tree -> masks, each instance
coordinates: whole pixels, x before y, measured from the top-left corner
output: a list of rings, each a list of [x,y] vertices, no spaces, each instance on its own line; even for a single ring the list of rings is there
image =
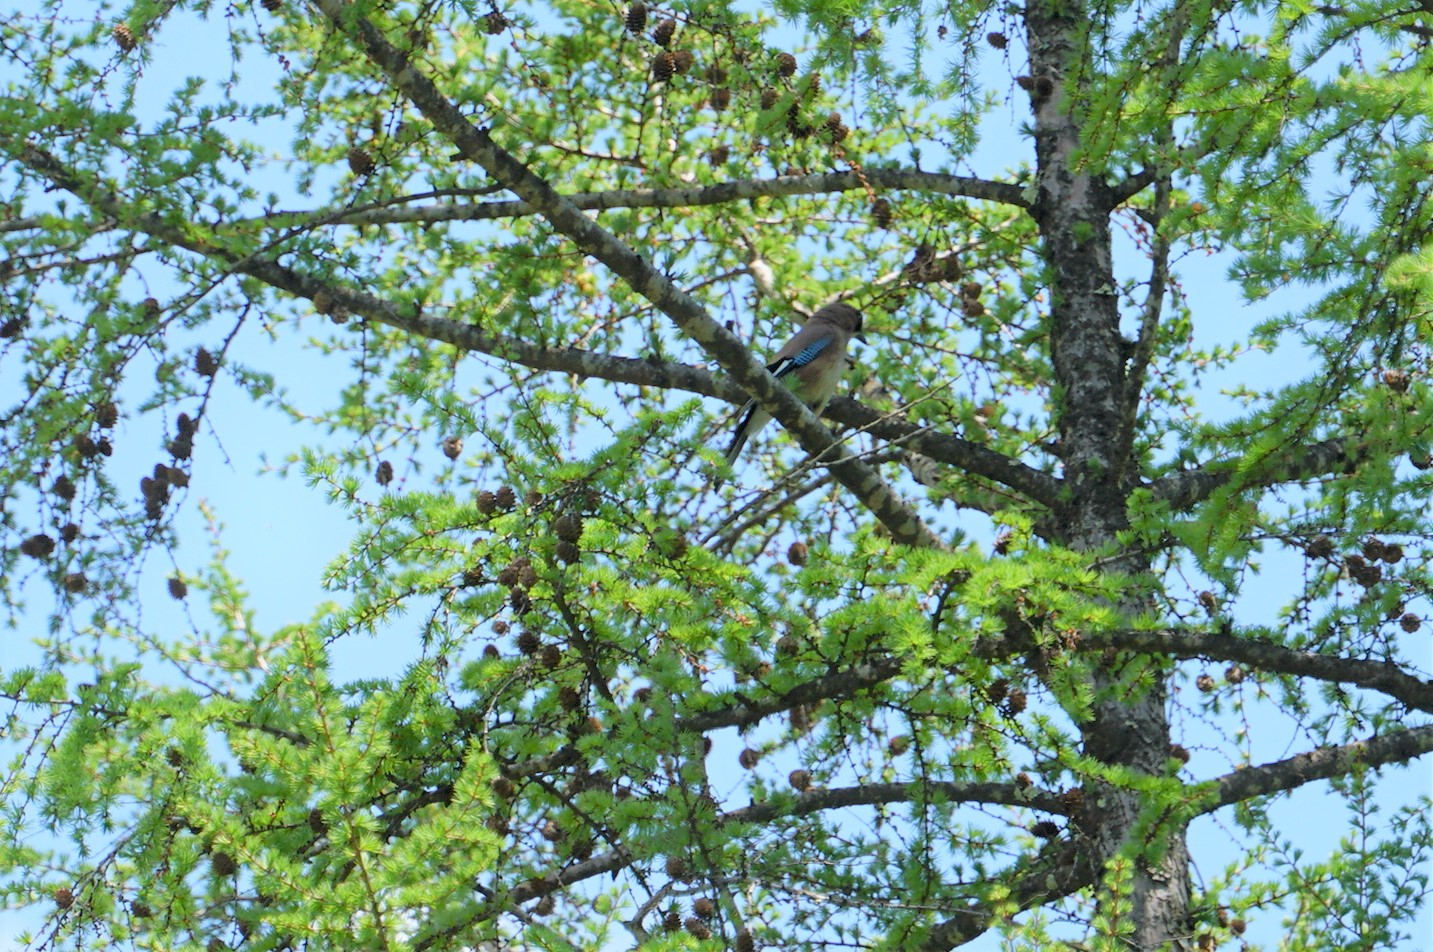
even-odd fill
[[[1291,913],[1290,948],[1394,948],[1428,894],[1429,802],[1379,817],[1382,768],[1421,762],[1433,745],[1427,635],[1433,408],[1427,382],[1433,276],[1426,83],[1433,12],[1426,4],[1162,3],[779,4],[758,14],[717,3],[496,5],[328,0],[138,2],[97,16],[72,0],[38,2],[4,21],[3,175],[3,593],[17,627],[35,618],[39,583],[55,591],[42,660],[6,670],[5,896],[42,912],[38,947],[247,948],[956,948],[990,934],[1016,948],[1203,949],[1239,942],[1248,922]],[[225,461],[218,407],[298,420],[312,435],[285,465],[352,520],[353,543],[325,577],[338,602],[264,632],[221,549],[201,567],[176,528]],[[848,390],[817,421],[758,362],[807,312],[839,298],[863,309],[873,347],[856,348]],[[1211,251],[1232,262],[1226,283],[1267,315],[1232,347],[1195,340],[1210,321],[1183,276]],[[1309,784],[1348,804],[1349,834],[1333,856],[1299,856],[1275,803]],[[344,681],[334,659],[392,631],[406,632],[414,657],[385,678]],[[728,475],[718,453],[731,409],[751,396],[779,420]],[[1237,831],[1238,858],[1196,879],[1189,824],[1216,813]],[[155,632],[140,610],[158,587],[211,617],[177,638]],[[285,395],[297,350],[340,383],[321,409]],[[977,145],[1015,121],[1030,163],[988,166]],[[1291,382],[1261,383],[1247,358],[1264,351],[1301,367]],[[1211,370],[1236,383],[1237,412],[1200,384]]]

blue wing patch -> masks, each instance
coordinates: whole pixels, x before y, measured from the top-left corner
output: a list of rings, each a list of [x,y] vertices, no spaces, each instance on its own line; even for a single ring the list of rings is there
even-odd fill
[[[821,353],[831,345],[835,339],[834,336],[829,335],[812,342],[795,355],[768,365],[768,370],[778,378],[794,370],[809,364]]]

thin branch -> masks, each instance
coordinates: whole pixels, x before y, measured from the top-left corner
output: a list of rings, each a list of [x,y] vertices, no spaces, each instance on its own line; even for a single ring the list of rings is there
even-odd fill
[[[536,776],[582,762],[581,754],[575,745],[566,744],[551,753],[515,763],[499,763],[500,772],[509,779],[518,779]]]
[[[768,717],[784,713],[797,707],[814,705],[822,701],[848,696],[875,686],[896,676],[903,666],[891,656],[845,668],[805,682],[781,694],[753,700],[742,695],[735,703],[719,708],[678,718],[674,726],[674,733],[702,733],[727,727],[751,727]],[[577,763],[583,758],[573,744],[567,744],[548,754],[518,762],[500,765],[502,774],[511,779],[533,776]]]
[[[1007,884],[1004,898],[998,907],[998,912],[1023,911],[1068,896],[1090,885],[1096,879],[1091,863],[1082,860],[1081,852],[1074,841],[1065,840],[1033,858],[1014,874],[1001,877]],[[986,932],[994,922],[997,911],[987,899],[971,900],[961,913],[936,925],[920,948],[921,952],[945,952],[968,942]]]
[[[1433,37],[1433,28],[1414,23],[1391,23],[1394,17],[1414,15],[1417,10],[1394,10],[1372,20],[1363,25],[1387,24],[1398,30],[1420,37]],[[1348,18],[1353,15],[1348,9],[1331,5],[1323,5],[1316,8],[1319,13],[1332,17]],[[1433,13],[1426,2],[1419,0],[1419,8],[1428,13]],[[1355,24],[1350,28],[1357,29],[1359,25]]]
[[[650,189],[624,189],[596,192],[570,193],[565,196],[576,208],[587,211],[641,208],[675,209],[726,204],[759,198],[820,195],[873,188],[958,196],[1029,208],[1019,186],[984,179],[899,168],[777,176],[769,179],[745,179],[709,185]],[[505,200],[477,203],[448,202],[417,207],[393,207],[398,200],[363,207],[281,211],[235,222],[240,225],[301,224],[312,219],[324,224],[365,225],[390,224],[428,224],[522,218],[540,213],[532,204],[522,200]]]
[[[812,705],[824,700],[850,695],[875,686],[896,676],[902,668],[902,663],[893,657],[887,656],[855,665],[802,683],[786,692],[757,700],[743,699],[732,705],[680,718],[676,724],[677,732],[701,733],[726,727],[752,727],[764,718],[805,705]]]
[[[231,721],[232,726],[238,728],[252,730],[285,740],[300,748],[310,747],[313,742],[307,737],[297,732],[273,726],[246,720]]]
[[[471,914],[439,931],[415,937],[412,948],[419,951],[443,945],[445,941],[459,934],[474,924],[491,919],[517,905],[555,892],[564,887],[605,874],[613,874],[633,864],[633,857],[625,851],[612,851],[581,862],[571,864],[542,877],[520,883],[476,909]]]
[[[734,546],[745,533],[758,526],[766,525],[781,512],[799,500],[827,486],[833,480],[829,472],[821,472],[813,478],[807,480],[798,485],[788,487],[789,476],[764,491],[748,505],[732,511],[727,517],[700,540],[699,544],[723,555],[729,554]]]
[[[1152,228],[1151,271],[1139,329],[1129,361],[1125,384],[1125,399],[1114,457],[1121,469],[1121,478],[1132,461],[1133,446],[1138,430],[1139,411],[1147,378],[1155,353],[1169,271],[1170,241],[1160,230],[1160,225],[1169,207],[1172,185],[1168,176],[1162,176],[1156,183]]]
[[[1068,812],[1059,794],[1009,783],[990,783],[914,780],[908,783],[876,783],[844,788],[808,791],[787,802],[762,802],[722,814],[721,823],[765,823],[785,816],[801,816],[826,810],[857,806],[918,802],[937,796],[947,803],[975,803],[1027,808],[1053,814],[1064,815]]]
[[[1198,145],[1191,145],[1175,150],[1173,160],[1148,166],[1111,185],[1109,193],[1113,207],[1118,207],[1163,177],[1168,177],[1173,170],[1191,165],[1205,155],[1207,149]]]

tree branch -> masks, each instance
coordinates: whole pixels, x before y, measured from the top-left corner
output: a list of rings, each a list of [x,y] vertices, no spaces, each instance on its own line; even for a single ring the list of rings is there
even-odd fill
[[[786,816],[800,816],[831,809],[892,803],[907,803],[938,795],[947,803],[976,803],[1028,808],[1054,814],[1064,815],[1068,812],[1060,795],[1030,787],[1022,788],[1012,783],[951,782],[917,780],[907,783],[877,783],[845,788],[807,791],[787,803],[758,803],[722,814],[722,823],[762,823]]]
[[[1185,659],[1197,657],[1242,663],[1256,669],[1359,687],[1380,692],[1410,709],[1433,713],[1433,681],[1424,680],[1389,663],[1320,654],[1223,634],[1168,630],[1125,630],[1086,633],[1070,646],[1083,654],[1113,649]],[[851,695],[896,677],[903,667],[899,659],[886,655],[807,681],[782,694],[758,699],[743,699],[738,703],[682,718],[677,723],[678,731],[703,732],[729,727],[749,728],[767,717],[801,706]],[[971,656],[985,660],[998,660],[1018,656],[1039,648],[1038,642],[1027,633],[1012,632],[981,638],[971,646]]]
[[[1416,23],[1390,23],[1393,17],[1415,15],[1418,10],[1393,10],[1364,24],[1352,24],[1349,29],[1356,30],[1361,26],[1369,26],[1377,24],[1388,24],[1398,30],[1420,37],[1433,37],[1433,29]],[[1333,5],[1322,5],[1316,8],[1319,13],[1332,17],[1348,18],[1354,15],[1348,9]],[[1418,7],[1425,12],[1432,13],[1426,0],[1419,0]]]
[[[1425,725],[1335,747],[1325,747],[1267,764],[1237,770],[1214,780],[1215,793],[1199,812],[1203,814],[1256,797],[1291,790],[1311,782],[1348,774],[1361,766],[1376,767],[1392,763],[1403,763],[1433,751],[1433,725]]]
[[[812,705],[831,698],[848,696],[896,677],[902,667],[901,661],[891,656],[886,656],[804,682],[784,693],[755,700],[743,699],[733,705],[680,718],[675,726],[678,732],[702,733],[727,727],[751,727],[767,717],[805,705]]]
[[[1174,169],[1191,164],[1205,155],[1206,151],[1202,146],[1190,145],[1176,150],[1174,161],[1145,167],[1110,186],[1110,196],[1113,207],[1118,207],[1161,178],[1169,176]]]
[[[103,214],[175,247],[223,262],[232,272],[245,274],[291,295],[313,301],[327,300],[337,308],[412,334],[530,368],[647,387],[680,390],[741,405],[749,398],[739,385],[704,368],[684,364],[603,354],[578,348],[550,348],[513,336],[488,332],[479,324],[456,321],[307,275],[270,260],[236,255],[203,243],[154,217],[146,216],[113,195],[100,192],[49,154],[28,145],[20,154],[27,165],[57,185],[85,200]],[[839,423],[862,430],[1021,493],[1033,501],[1051,508],[1058,503],[1059,479],[972,441],[893,419],[850,398],[833,398],[823,415]]]
[[[1074,841],[1065,840],[1034,858],[1013,876],[1002,877],[1009,883],[1000,911],[1009,906],[1021,911],[1067,896],[1091,884],[1094,880],[1094,872],[1090,863],[1081,861],[1080,851]],[[945,952],[972,940],[989,929],[997,913],[987,899],[972,900],[961,913],[936,925],[920,948],[924,952]]]
[[[850,398],[837,397],[828,404],[824,415],[842,424],[862,430],[925,456],[960,468],[971,474],[985,478],[1019,492],[1031,500],[1052,509],[1060,505],[1062,481],[1056,477],[982,445],[948,433],[935,432],[921,426],[892,418]]]
[[[1425,680],[1391,663],[1302,651],[1267,642],[1253,641],[1234,634],[1167,629],[1155,630],[1126,630],[1087,632],[1061,645],[1061,649],[1089,653],[1112,649],[1182,659],[1199,658],[1237,662],[1258,670],[1354,686],[1379,692],[1413,710],[1433,713],[1433,680]],[[972,646],[971,656],[987,660],[998,660],[1025,654],[1041,646],[1029,633],[1008,631],[1004,634],[983,637]]]
[[[1249,640],[1236,635],[1174,630],[1123,630],[1092,633],[1081,638],[1077,651],[1099,651],[1107,648],[1164,655],[1184,659],[1197,657],[1237,662],[1262,670],[1335,683],[1342,683],[1379,692],[1403,704],[1410,709],[1433,713],[1433,680],[1424,680],[1390,663],[1329,655],[1293,649],[1275,644]]]
[[[800,446],[829,469],[903,545],[940,548],[945,546],[914,509],[896,495],[873,468],[845,451],[800,399],[759,364],[741,341],[704,311],[703,307],[642,257],[586,215],[494,140],[487,130],[473,126],[457,105],[446,99],[372,23],[360,16],[346,0],[315,0],[333,26],[359,42],[368,57],[438,130],[500,183],[518,195],[583,252],[595,258],[668,317],[799,441]]]
[[[1283,482],[1298,481],[1351,472],[1365,457],[1363,449],[1344,438],[1335,438],[1293,449],[1268,460],[1265,465],[1244,473],[1241,477],[1243,487],[1269,487]],[[1217,461],[1206,466],[1168,475],[1150,483],[1149,487],[1155,500],[1167,502],[1176,511],[1186,511],[1208,498],[1237,476],[1234,461]]]
[[[1213,793],[1198,811],[1202,815],[1251,798],[1290,790],[1308,783],[1345,774],[1361,765],[1370,767],[1405,762],[1433,750],[1433,725],[1426,725],[1363,741],[1320,749],[1256,767],[1240,769],[1210,782]],[[1006,784],[942,782],[930,784],[917,781],[910,784],[880,784],[807,792],[784,804],[760,803],[721,814],[721,823],[759,823],[831,809],[914,800],[919,785],[952,801],[992,803],[1062,814],[1067,812],[1060,795]],[[1056,844],[1031,861],[1013,880],[1006,901],[1021,910],[1079,891],[1094,882],[1093,867],[1081,859],[1076,842],[1069,840]],[[507,908],[556,891],[568,885],[630,866],[634,858],[624,851],[616,850],[520,884],[505,892],[501,900],[477,911],[466,924],[488,919]],[[996,913],[985,900],[975,900],[961,914],[936,925],[922,949],[947,951],[987,931]],[[431,936],[419,941],[415,948],[427,948],[442,936]],[[717,726],[731,726],[741,722],[719,717]],[[696,719],[686,719],[680,726],[691,730]],[[996,642],[1010,643],[1015,639],[986,639],[987,645]],[[1141,632],[1117,632],[1116,636],[1145,635]],[[804,684],[797,692],[828,679]],[[1081,646],[1092,647],[1094,639],[1085,639]]]
[[[1170,246],[1169,238],[1160,232],[1159,227],[1169,208],[1172,185],[1168,176],[1161,176],[1156,182],[1152,227],[1151,271],[1138,333],[1128,363],[1123,412],[1115,453],[1122,483],[1133,461],[1133,447],[1137,436],[1141,402],[1145,396],[1144,388],[1155,353],[1158,332],[1163,313],[1164,296],[1168,282]],[[1160,138],[1164,141],[1172,140],[1172,130],[1162,130]]]
[[[805,815],[831,809],[892,803],[907,803],[919,799],[916,788],[923,788],[924,795],[937,795],[949,802],[983,803],[1022,807],[1063,815],[1066,811],[1059,795],[1011,784],[914,781],[908,784],[886,783],[806,792],[782,804],[761,803],[720,814],[718,825],[764,823],[783,817]],[[614,873],[631,865],[636,859],[626,850],[617,849],[518,884],[496,897],[451,931],[424,937],[414,944],[416,949],[426,949],[440,939],[474,923],[490,919],[513,906],[556,892],[566,886],[607,873]]]
[[[746,179],[708,185],[651,189],[625,189],[567,194],[566,198],[577,208],[586,211],[641,208],[674,209],[725,204],[758,198],[820,195],[873,188],[959,196],[1029,208],[1019,186],[982,179],[902,168],[867,168],[859,172],[851,171],[778,176],[767,179]],[[426,224],[520,218],[538,214],[536,207],[521,199],[473,203],[447,202],[416,207],[393,207],[392,202],[359,207],[275,212],[261,217],[241,220],[238,224],[301,224],[312,219],[323,224],[366,225],[393,224]]]

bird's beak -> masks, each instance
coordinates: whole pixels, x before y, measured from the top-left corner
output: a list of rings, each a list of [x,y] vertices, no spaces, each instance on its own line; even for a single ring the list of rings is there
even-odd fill
[[[868,344],[868,342],[864,336],[863,332],[858,332],[853,336],[858,340],[864,344]]]

